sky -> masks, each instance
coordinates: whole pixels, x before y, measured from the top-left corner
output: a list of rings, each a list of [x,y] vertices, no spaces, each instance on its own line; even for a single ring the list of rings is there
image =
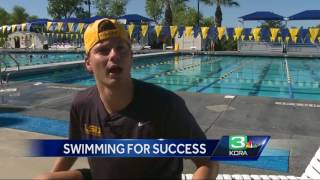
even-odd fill
[[[320,10],[320,0],[236,0],[240,5],[240,7],[222,7],[223,17],[222,26],[232,27],[240,25],[238,17],[258,11],[271,11],[280,15],[287,17],[302,11],[307,10]],[[5,8],[8,12],[12,11],[13,6],[18,5],[23,6],[26,10],[28,14],[32,15],[36,15],[40,18],[51,18],[47,13],[47,0],[0,0],[0,7]],[[147,15],[144,8],[145,4],[145,0],[129,0],[126,9],[127,14],[139,14],[144,16],[148,16]],[[315,21],[288,21],[288,27],[294,26],[298,27],[302,26],[306,27],[320,25],[320,20]],[[215,6],[207,6],[200,2],[200,11],[203,15],[208,16],[213,16],[215,11]],[[256,26],[260,24],[260,22],[254,21],[252,22],[248,21],[244,23],[244,27],[252,27]],[[197,0],[189,0],[188,5],[197,8]]]

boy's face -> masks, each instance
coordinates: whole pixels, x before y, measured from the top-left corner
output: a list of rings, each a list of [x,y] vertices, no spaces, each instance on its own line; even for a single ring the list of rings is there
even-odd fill
[[[131,78],[131,73],[130,75],[131,70],[132,60],[132,52],[127,42],[119,38],[113,38],[97,43],[90,51],[86,60],[86,67],[88,71],[92,72],[96,80],[96,83],[107,87],[111,87],[117,84],[122,81],[125,81]]]

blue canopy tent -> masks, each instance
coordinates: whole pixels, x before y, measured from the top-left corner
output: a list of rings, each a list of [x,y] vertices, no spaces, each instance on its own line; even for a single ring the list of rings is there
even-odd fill
[[[284,17],[280,15],[276,14],[272,12],[266,11],[258,11],[256,12],[239,17],[243,21],[247,21],[264,20],[284,20]]]
[[[126,24],[134,23],[135,24],[142,24],[140,23],[144,22],[148,23],[153,22],[153,20],[149,18],[142,16],[138,14],[126,14],[128,15],[120,16],[116,19],[120,20],[118,19],[124,19],[126,20]]]
[[[293,15],[289,17],[288,16],[288,20],[320,20],[320,10],[308,10],[301,12]]]
[[[258,11],[256,12],[239,17],[240,18],[242,23],[245,21],[260,21],[260,20],[264,21],[277,20],[282,21],[286,19],[282,16],[269,11]],[[269,40],[269,32],[267,29],[263,29],[261,30],[262,40],[267,41]],[[249,35],[252,33],[245,30],[246,31],[244,33],[246,37],[244,38],[247,40]]]
[[[288,20],[292,21],[293,20],[320,20],[320,10],[306,10],[301,12],[288,17]],[[298,40],[301,39],[300,43],[301,42],[303,42],[307,44],[311,43],[310,38],[307,38],[308,30],[309,29],[301,29],[300,34],[302,35],[300,35]],[[317,40],[318,39],[314,40],[317,41]]]

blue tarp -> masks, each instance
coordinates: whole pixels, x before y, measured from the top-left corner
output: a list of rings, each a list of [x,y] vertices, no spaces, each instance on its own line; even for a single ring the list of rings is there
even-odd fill
[[[264,41],[269,41],[270,39],[269,29],[265,28],[262,28],[261,31],[261,40]]]
[[[285,41],[287,36],[289,36],[289,30],[286,28],[281,28],[280,30],[281,36],[283,41]]]
[[[227,34],[229,38],[233,39],[234,32],[234,28],[228,28],[227,29],[226,28]]]
[[[251,35],[251,28],[244,28],[243,33],[244,37],[245,36],[244,40],[249,40],[249,36]]]
[[[160,35],[165,37],[168,38],[170,37],[170,27],[168,26],[163,26],[161,31],[160,34]]]
[[[296,14],[289,17],[287,18],[290,20],[320,20],[320,10],[307,10]]]
[[[155,26],[149,26],[148,28],[148,32],[147,32],[149,37],[153,36],[155,33],[155,29],[154,31]]]
[[[298,35],[298,42],[301,43],[305,43],[307,39],[310,39],[308,38],[307,37],[309,30],[307,29],[303,29],[301,28]],[[310,43],[310,42],[311,41],[307,42]]]
[[[194,38],[196,38],[198,35],[200,31],[200,27],[196,25],[196,26],[193,27],[194,34]]]
[[[211,39],[214,41],[216,41],[218,39],[217,36],[217,31],[215,26],[211,26],[208,32],[208,37],[206,38]]]
[[[95,16],[90,18],[85,19],[81,19],[81,22],[90,24],[91,23],[92,23],[97,20],[99,19],[106,18],[106,17],[99,16]]]
[[[180,25],[178,28],[178,36],[180,39],[183,35],[185,28],[185,26]]]
[[[83,19],[75,18],[67,18],[59,20],[56,21],[67,23],[79,23],[83,21]]]
[[[96,20],[104,18],[105,17],[99,16],[95,16],[93,17],[84,19],[82,18],[73,18],[57,19],[52,19],[54,20],[46,19],[38,19],[31,21],[28,22],[32,24],[33,25],[43,25],[47,24],[48,21],[52,22],[56,22],[71,23],[91,23],[95,21]]]
[[[125,19],[127,20],[127,24],[132,23],[150,22],[154,21],[153,20],[149,18],[142,16],[138,14],[126,14],[128,15],[120,16],[116,19]]]
[[[46,25],[48,21],[53,21],[49,19],[34,19],[36,20],[28,21],[28,23],[31,23],[33,25]]]
[[[257,20],[284,20],[284,17],[280,15],[276,14],[272,12],[266,11],[258,11],[244,16],[238,17],[240,18],[244,20],[244,21]]]

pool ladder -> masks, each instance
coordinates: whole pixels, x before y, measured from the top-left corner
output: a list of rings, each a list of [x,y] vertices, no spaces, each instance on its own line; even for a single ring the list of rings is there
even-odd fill
[[[5,54],[0,57],[0,84],[1,86],[5,85],[9,85],[9,80],[11,73],[9,72],[7,72],[8,65],[6,64],[4,60],[5,56]],[[19,72],[20,69],[19,64],[16,59],[14,59],[10,54],[9,56],[10,58],[14,60],[14,61],[17,65],[18,69]],[[2,68],[2,65],[4,65],[4,68]]]

